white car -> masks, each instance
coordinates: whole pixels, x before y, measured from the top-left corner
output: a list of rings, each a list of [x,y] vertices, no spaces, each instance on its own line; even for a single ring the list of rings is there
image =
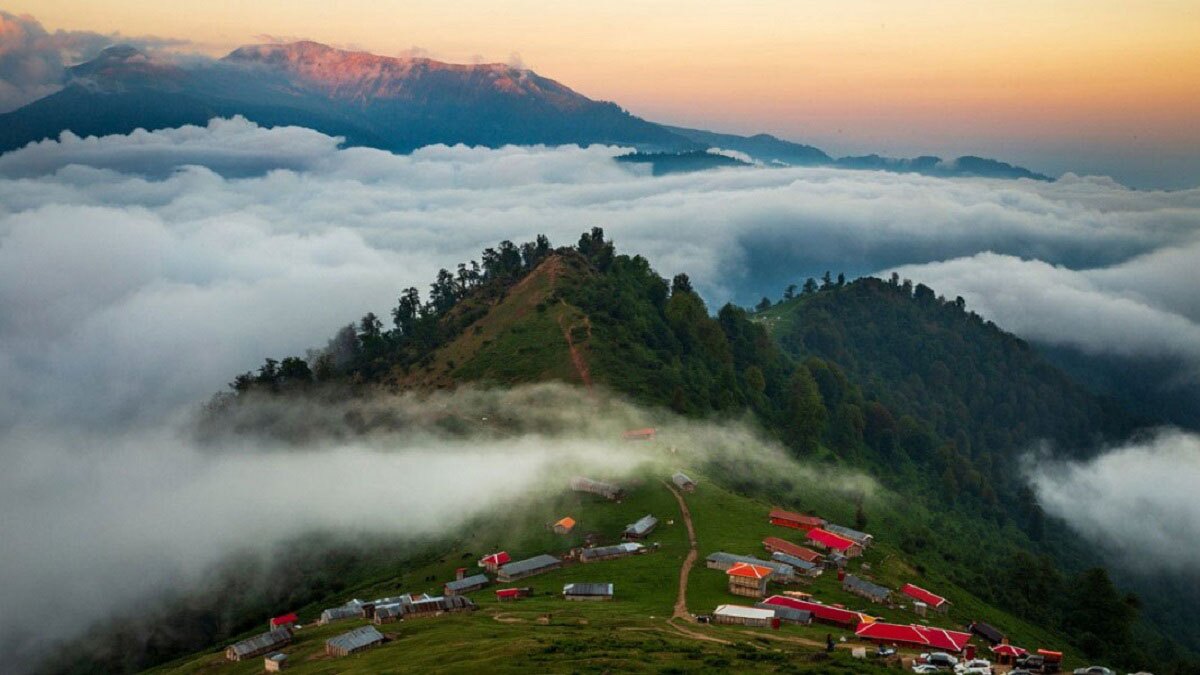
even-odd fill
[[[914,673],[929,674],[939,673],[940,671],[937,667],[929,664],[914,664],[912,668]]]
[[[973,659],[964,663],[955,666],[955,671],[961,675],[990,675],[992,671],[991,662],[985,659]]]
[[[920,661],[925,664],[933,665],[942,669],[953,669],[958,663],[958,659],[950,654],[943,652],[934,652],[930,653],[921,654]]]

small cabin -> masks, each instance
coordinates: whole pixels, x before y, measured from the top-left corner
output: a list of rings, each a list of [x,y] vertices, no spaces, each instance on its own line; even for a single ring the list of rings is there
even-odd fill
[[[762,598],[766,596],[767,584],[773,572],[772,568],[745,563],[737,563],[726,571],[728,579],[728,588],[730,593],[746,597]]]

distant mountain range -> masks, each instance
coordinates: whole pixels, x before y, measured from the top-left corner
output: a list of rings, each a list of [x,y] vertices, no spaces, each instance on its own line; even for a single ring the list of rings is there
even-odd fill
[[[108,48],[95,59],[68,69],[63,90],[0,116],[0,151],[10,150],[69,131],[81,136],[129,133],[138,128],[155,129],[205,123],[213,117],[242,115],[264,126],[298,125],[345,138],[348,145],[373,147],[401,153],[438,143],[496,147],[508,144],[609,144],[633,147],[641,153],[663,155],[697,153],[713,148],[737,151],[765,165],[826,166],[943,175],[1051,180],[1046,176],[999,161],[976,157],[893,159],[874,155],[836,159],[812,146],[782,140],[766,134],[743,136],[661,125],[636,117],[612,102],[595,101],[533,71],[502,64],[455,65],[418,57],[397,58],[337,49],[314,42],[242,46],[219,60],[180,64],[162,61],[126,45]],[[687,163],[701,169],[725,162]]]

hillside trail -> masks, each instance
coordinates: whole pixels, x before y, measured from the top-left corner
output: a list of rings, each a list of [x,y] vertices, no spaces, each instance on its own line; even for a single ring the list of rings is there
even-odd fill
[[[693,521],[688,507],[682,495],[664,479],[663,485],[675,496],[678,503],[687,529],[689,541],[689,551],[681,567],[678,593],[673,613],[673,619],[682,619],[689,622],[694,622],[694,619],[688,610],[686,593],[690,571],[698,557],[697,542]]]
[[[572,330],[577,326],[573,323],[568,326],[564,321],[562,316],[559,316],[558,322],[562,331],[567,344],[571,360],[581,380],[589,391],[592,389],[592,383],[589,366],[572,339],[571,334]],[[583,325],[587,332],[587,335],[590,340],[591,334],[591,328],[590,319],[585,316],[583,320]]]

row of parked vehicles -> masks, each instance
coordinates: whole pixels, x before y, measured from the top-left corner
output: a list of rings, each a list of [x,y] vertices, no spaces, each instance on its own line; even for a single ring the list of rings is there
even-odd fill
[[[990,675],[994,672],[991,662],[986,659],[976,658],[960,662],[958,658],[944,651],[921,654],[913,668],[913,672],[927,674],[952,672],[956,675]],[[1008,675],[1054,674],[1060,672],[1060,662],[1051,660],[1040,654],[1028,654],[1017,659],[1014,669],[1008,672]],[[1113,670],[1100,666],[1091,666],[1074,670],[1072,675],[1117,675]]]

